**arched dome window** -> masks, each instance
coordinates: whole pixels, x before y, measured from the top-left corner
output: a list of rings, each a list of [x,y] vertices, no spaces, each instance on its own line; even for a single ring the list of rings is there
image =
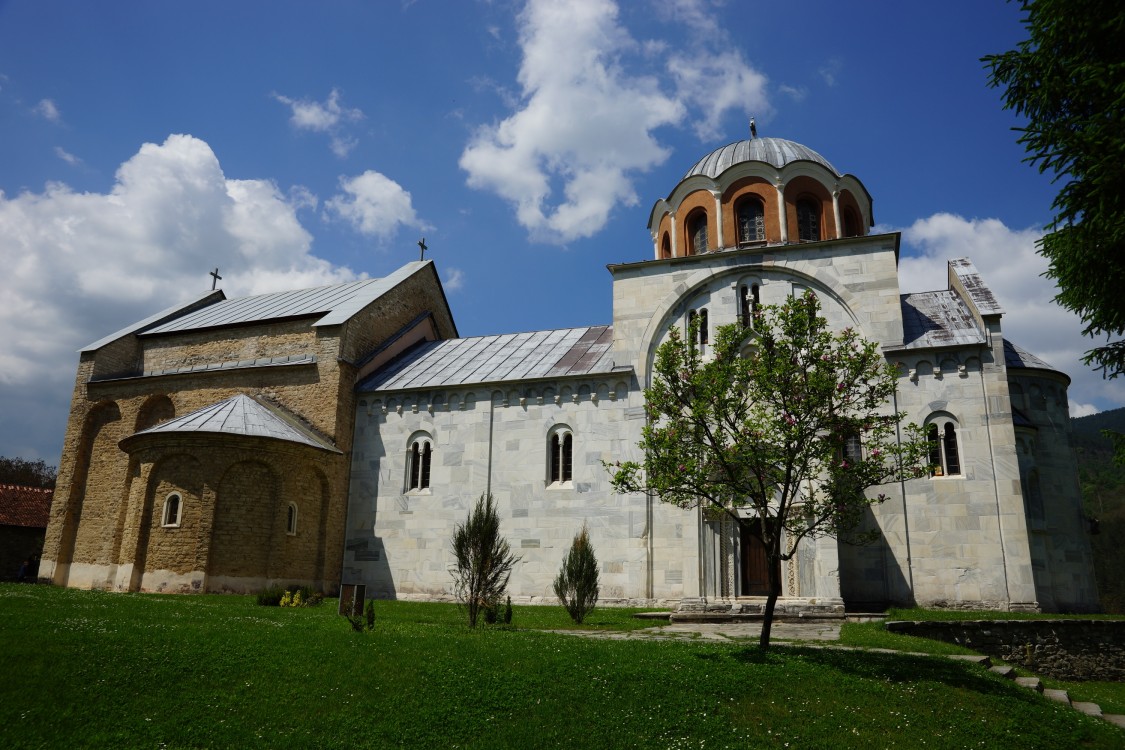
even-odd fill
[[[663,235],[661,245],[661,252],[660,257],[663,259],[667,259],[672,257],[669,233],[665,232]]]
[[[803,198],[797,201],[796,207],[798,231],[798,237],[800,241],[817,241],[821,239],[819,223],[820,211],[817,201],[807,198]]]
[[[736,205],[736,215],[738,238],[738,244],[744,244],[765,241],[765,228],[764,207],[761,200],[755,197],[748,197],[740,200]]]
[[[708,246],[708,235],[707,216],[706,212],[702,210],[698,210],[689,216],[687,224],[689,242],[688,255],[697,255],[707,252]]]
[[[849,207],[845,207],[843,211],[843,228],[845,237],[854,237],[862,235],[860,228],[860,223],[854,210]]]

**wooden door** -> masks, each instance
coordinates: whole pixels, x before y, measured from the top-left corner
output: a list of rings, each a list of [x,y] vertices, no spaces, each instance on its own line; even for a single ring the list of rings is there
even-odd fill
[[[741,577],[739,591],[741,596],[769,596],[770,590],[766,546],[762,540],[760,521],[756,519],[746,519],[741,522],[740,528],[741,536],[740,540],[741,562],[740,569]],[[778,590],[780,594],[780,575],[777,575]],[[780,571],[779,562],[774,569]]]

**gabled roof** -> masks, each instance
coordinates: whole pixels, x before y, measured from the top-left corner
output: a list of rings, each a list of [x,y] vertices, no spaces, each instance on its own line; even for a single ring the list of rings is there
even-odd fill
[[[47,528],[49,517],[49,511],[54,490],[13,484],[0,484],[0,525],[34,528]]]
[[[608,373],[613,371],[612,348],[612,326],[592,326],[427,342],[405,353],[361,382],[357,389],[362,392],[404,390]]]
[[[302,317],[320,316],[313,326],[341,325],[366,306],[433,261],[414,261],[404,265],[386,277],[360,280],[348,283],[229,299],[219,290],[208,292],[186,304],[175,306],[120,330],[83,348],[83,352],[95,350],[128,334],[141,336],[165,334]]]
[[[900,295],[903,324],[903,349],[917,349],[956,345],[985,344],[985,336],[978,326],[971,312],[958,294],[951,290],[942,290]]]
[[[274,405],[261,402],[242,393],[231,398],[138,432],[121,443],[146,435],[184,433],[216,433],[236,436],[268,438],[301,444],[336,453],[341,453],[332,444],[298,422],[295,418]]]

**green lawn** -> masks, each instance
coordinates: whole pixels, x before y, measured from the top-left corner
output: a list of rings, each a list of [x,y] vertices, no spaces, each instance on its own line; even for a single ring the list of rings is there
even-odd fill
[[[756,647],[689,642],[594,640],[525,629],[565,625],[562,609],[517,607],[512,628],[467,629],[455,606],[379,602],[375,632],[355,634],[330,602],[316,609],[257,608],[252,597],[127,595],[0,584],[0,745],[4,747],[311,747],[648,748],[775,747],[806,748],[961,747],[1119,748],[1123,731],[1049,702],[977,668],[942,659],[785,647],[762,654]],[[636,626],[622,611],[605,609],[594,612],[591,625],[608,629]]]

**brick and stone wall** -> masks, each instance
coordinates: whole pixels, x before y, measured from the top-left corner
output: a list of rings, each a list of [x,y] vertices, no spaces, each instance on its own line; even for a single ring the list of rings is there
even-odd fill
[[[1064,680],[1125,681],[1125,620],[1071,620],[1007,620],[919,622],[906,621],[888,622],[885,627],[891,632],[954,643],[1025,668],[1038,674]]]

